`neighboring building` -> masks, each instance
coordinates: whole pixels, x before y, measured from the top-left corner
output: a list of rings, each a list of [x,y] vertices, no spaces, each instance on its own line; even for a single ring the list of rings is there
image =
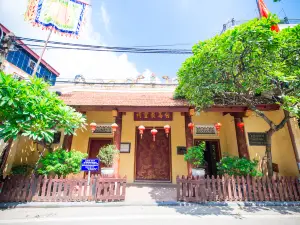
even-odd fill
[[[137,181],[160,181],[176,183],[176,175],[188,175],[188,167],[183,155],[187,147],[195,145],[201,141],[206,141],[205,159],[208,164],[207,175],[217,175],[216,165],[224,153],[238,156],[248,154],[250,159],[258,159],[260,169],[265,170],[265,150],[263,133],[269,129],[264,120],[247,110],[247,107],[239,106],[215,106],[205,112],[193,114],[193,108],[186,101],[173,99],[174,86],[161,85],[151,88],[151,84],[142,87],[130,87],[130,85],[119,87],[89,86],[88,90],[74,86],[73,91],[61,89],[61,97],[66,103],[86,115],[88,124],[95,121],[97,125],[96,131],[92,132],[89,126],[87,130],[78,130],[76,136],[66,137],[61,136],[60,141],[55,147],[61,147],[64,141],[66,149],[73,149],[87,153],[91,159],[97,156],[100,147],[106,144],[113,143],[121,150],[120,159],[114,166],[117,173],[122,176],[126,175],[129,183]],[[291,120],[291,128],[287,125],[272,136],[272,150],[274,170],[281,175],[298,176],[297,162],[294,153],[300,149],[300,131],[296,120]],[[7,164],[6,173],[8,173],[11,165],[27,164],[35,164],[39,154],[33,144],[23,137],[12,148]],[[283,111],[276,105],[259,105],[259,109],[264,111],[270,119],[279,122],[284,115]],[[155,142],[150,132],[153,127],[158,130]],[[138,128],[141,125],[147,127],[141,138]],[[114,135],[111,126],[115,121],[119,126]],[[219,135],[216,131],[215,124],[220,122],[222,126]],[[171,126],[170,132],[167,137],[164,128],[165,124]],[[187,125],[192,121],[195,125],[192,133]],[[239,127],[240,121],[244,121],[244,130]],[[291,131],[294,136],[294,142],[291,137]],[[52,87],[57,91],[57,87]]]
[[[3,63],[4,70],[6,73],[13,74],[17,78],[25,79],[30,77],[32,75],[35,65],[38,61],[39,55],[37,54],[24,43],[20,40],[16,40],[16,45],[15,50],[9,52],[6,58]],[[41,60],[40,66],[39,66],[36,74],[37,76],[43,78],[47,81],[52,85],[55,85],[56,79],[59,75],[59,73],[44,60]],[[0,24],[0,28],[3,30],[4,34],[11,33],[4,25]]]

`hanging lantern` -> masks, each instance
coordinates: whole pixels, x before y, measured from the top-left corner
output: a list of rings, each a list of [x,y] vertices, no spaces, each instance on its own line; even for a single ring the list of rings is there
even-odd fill
[[[151,134],[153,135],[153,141],[155,141],[155,135],[156,135],[158,131],[154,128],[151,130]]]
[[[114,135],[118,127],[119,126],[115,123],[114,123],[110,126],[112,127],[113,135]]]
[[[217,123],[214,125],[218,134],[219,135],[222,124],[221,123]]]
[[[237,125],[242,132],[244,131],[244,122],[238,122]]]
[[[144,133],[145,127],[142,125],[141,124],[138,128],[140,136],[141,136],[141,140],[142,139],[143,131]]]
[[[97,124],[95,122],[91,122],[93,123],[90,123],[90,127],[92,132],[94,132],[96,130]]]
[[[193,133],[194,124],[190,122],[188,125],[188,127],[191,131],[192,135]]]
[[[164,128],[165,132],[168,138],[168,135],[170,131],[170,125],[165,125]]]

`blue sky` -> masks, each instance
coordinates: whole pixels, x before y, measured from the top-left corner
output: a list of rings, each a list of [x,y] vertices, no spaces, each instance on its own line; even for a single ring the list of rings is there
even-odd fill
[[[94,29],[100,33],[106,44],[114,46],[154,45],[159,44],[190,43],[195,43],[201,40],[207,39],[219,33],[222,29],[222,25],[233,17],[237,20],[247,20],[258,16],[257,6],[255,0],[101,0],[92,0],[92,9],[104,7],[109,18],[109,23],[106,27],[104,22],[100,18],[101,11],[97,13],[93,12],[92,21]],[[168,55],[129,54],[128,59],[136,64],[138,71],[142,71],[148,68],[160,77],[164,75],[168,75],[174,77],[181,64],[188,56]],[[282,18],[284,17],[283,8],[288,18],[300,18],[300,0],[283,0],[279,3],[274,3],[273,0],[264,0],[268,8],[273,13],[277,13]],[[176,48],[191,48],[192,45],[183,45]]]
[[[256,0],[81,0],[91,3],[92,7],[87,10],[86,22],[78,39],[64,37],[52,33],[50,40],[56,41],[95,45],[122,46],[153,45],[184,43],[188,43],[188,45],[175,46],[181,48],[191,49],[192,45],[201,40],[207,39],[219,34],[222,29],[223,24],[232,18],[236,20],[248,20],[258,16]],[[157,75],[157,82],[164,82],[160,78],[165,75],[174,78],[181,65],[188,56],[184,55],[138,54],[122,54],[102,52],[79,51],[55,49],[47,49],[43,58],[60,73],[61,78],[73,79],[78,74],[82,74],[87,79],[107,80],[116,79],[121,82],[129,78],[134,79],[142,72],[146,77],[142,82],[150,82],[150,75],[153,73]],[[27,6],[28,0],[0,0],[0,22],[18,36],[45,40],[49,33],[39,27],[33,27],[28,21],[24,21],[24,16]],[[282,19],[286,15],[290,18],[300,18],[300,0],[283,0],[279,3],[275,3],[271,0],[264,0],[271,13],[277,13]],[[41,49],[33,49],[39,54]]]

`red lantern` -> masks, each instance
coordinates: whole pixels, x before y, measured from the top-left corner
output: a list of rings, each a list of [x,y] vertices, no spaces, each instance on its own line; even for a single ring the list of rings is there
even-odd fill
[[[222,124],[220,123],[216,123],[215,126],[216,130],[218,134],[219,135]]]
[[[170,131],[170,125],[165,125],[164,128],[165,132],[168,138],[168,135]]]
[[[119,126],[115,123],[114,123],[111,125],[112,129],[114,135],[116,131],[118,127]]]
[[[155,135],[156,135],[158,131],[154,128],[151,130],[151,134],[153,135],[153,141],[155,141]]]
[[[145,127],[142,125],[141,124],[138,128],[140,136],[141,136],[141,140],[142,139],[143,131],[144,133]]]
[[[91,122],[93,123],[90,123],[90,127],[92,132],[94,132],[96,130],[97,124],[95,122]]]
[[[243,133],[244,130],[244,122],[238,122],[237,125]]]
[[[193,133],[194,124],[190,122],[188,125],[188,127],[191,131],[192,135]]]

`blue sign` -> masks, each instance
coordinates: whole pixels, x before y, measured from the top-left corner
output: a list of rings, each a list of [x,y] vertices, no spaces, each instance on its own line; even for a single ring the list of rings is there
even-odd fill
[[[99,159],[97,158],[95,159],[82,159],[81,166],[81,171],[99,171]]]

